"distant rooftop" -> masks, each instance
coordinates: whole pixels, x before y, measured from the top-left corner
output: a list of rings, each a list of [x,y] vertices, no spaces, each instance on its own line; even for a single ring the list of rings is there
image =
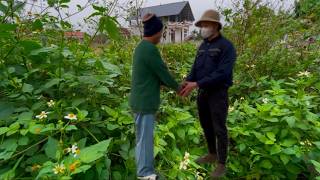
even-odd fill
[[[155,15],[159,17],[174,16],[181,15],[185,9],[187,9],[186,10],[185,14],[187,15],[189,20],[194,21],[194,17],[189,3],[188,1],[182,1],[180,2],[179,2],[164,4],[142,8],[141,8],[139,12],[139,16],[140,18],[144,16],[144,15],[148,13],[152,13],[157,14]]]
[[[140,11],[141,17],[148,13],[153,13],[157,15],[158,17],[169,16],[176,15],[180,14],[183,9],[188,3],[187,1],[181,1],[183,2],[178,2],[166,4],[154,6],[146,7],[141,9]]]

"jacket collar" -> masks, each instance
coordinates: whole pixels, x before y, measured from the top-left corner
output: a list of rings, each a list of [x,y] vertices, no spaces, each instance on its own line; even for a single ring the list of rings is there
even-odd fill
[[[209,43],[215,42],[216,41],[221,38],[222,38],[222,36],[220,32],[219,35],[214,38],[210,40],[208,38],[204,39],[204,42]]]

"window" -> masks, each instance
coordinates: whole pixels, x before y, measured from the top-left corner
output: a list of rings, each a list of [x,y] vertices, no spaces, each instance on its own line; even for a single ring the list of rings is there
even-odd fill
[[[188,29],[184,29],[184,37],[185,39],[188,35]]]
[[[170,32],[172,33],[170,33],[171,35],[171,42],[174,43],[175,41],[175,32],[172,28]]]

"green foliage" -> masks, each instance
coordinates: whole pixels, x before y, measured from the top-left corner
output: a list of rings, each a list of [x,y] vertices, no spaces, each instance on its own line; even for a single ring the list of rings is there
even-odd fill
[[[319,154],[319,149],[315,144],[319,138],[319,124],[320,118],[318,114],[319,98],[311,94],[314,93],[304,91],[307,87],[304,79],[293,79],[288,82],[282,81],[270,81],[262,80],[257,92],[252,93],[247,97],[240,101],[236,100],[230,114],[230,134],[236,145],[231,152],[232,161],[231,168],[237,171],[239,164],[242,164],[241,169],[243,176],[250,174],[258,174],[256,175],[269,174],[279,178],[295,178],[302,172],[306,172],[311,159],[315,158],[308,154]],[[310,81],[317,83],[316,79],[311,78]],[[235,155],[243,157],[239,159]],[[271,89],[264,88],[271,87]]]
[[[112,41],[100,49],[90,46],[93,38],[86,35],[83,43],[64,38],[64,32],[69,30],[71,25],[47,14],[30,21],[15,21],[5,13],[0,15],[0,91],[0,179],[17,179],[22,177],[32,179],[135,179],[134,145],[134,122],[128,106],[128,95],[130,91],[131,65],[132,52],[138,41],[135,38],[124,40],[119,36],[116,19],[108,15],[110,11],[109,7],[92,6],[95,11],[90,17],[97,16],[100,21],[97,33],[106,32]],[[229,24],[222,33],[234,42],[238,52],[238,58],[235,73],[235,84],[230,90],[230,104],[228,124],[230,137],[230,152],[227,179],[274,179],[319,178],[320,146],[320,97],[319,50],[318,24],[313,25],[296,18],[286,12],[275,13],[269,6],[246,0],[239,11],[225,10],[224,14]],[[155,153],[157,169],[166,179],[206,179],[213,166],[199,166],[193,162],[197,157],[206,153],[205,141],[198,121],[194,93],[189,99],[182,99],[176,96],[175,92],[165,89],[162,93],[162,104],[158,117],[155,135]],[[162,54],[170,69],[179,81],[184,79],[188,73],[193,62],[197,44],[191,43],[163,45],[159,46]],[[0,2],[0,11],[20,14],[9,5],[14,1]],[[68,8],[68,0],[47,1],[51,7]]]
[[[301,17],[303,17],[309,19],[313,21],[318,21],[320,16],[320,2],[317,0],[300,0],[295,2],[295,10],[296,16]]]

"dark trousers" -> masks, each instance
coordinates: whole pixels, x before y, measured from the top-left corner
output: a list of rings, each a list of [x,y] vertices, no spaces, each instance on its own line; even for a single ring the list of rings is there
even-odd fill
[[[228,133],[226,125],[226,121],[228,112],[228,88],[224,87],[213,90],[208,91],[199,89],[197,101],[200,122],[202,127],[208,144],[209,153],[217,155],[219,163],[225,164],[227,159],[228,143]]]

